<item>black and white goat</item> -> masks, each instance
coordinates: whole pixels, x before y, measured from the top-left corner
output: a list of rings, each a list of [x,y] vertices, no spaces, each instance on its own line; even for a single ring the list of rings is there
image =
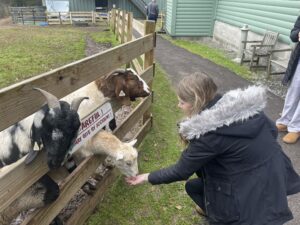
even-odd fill
[[[38,150],[43,149],[47,152],[47,164],[50,169],[56,169],[62,165],[69,150],[76,138],[78,130],[80,126],[80,120],[77,111],[83,99],[87,97],[81,97],[73,100],[71,104],[64,101],[60,101],[53,95],[43,90],[36,88],[39,92],[43,94],[47,100],[47,105],[45,105],[36,113],[28,117],[6,129],[0,132],[0,143],[1,147],[0,154],[0,168],[15,162],[19,159],[28,154],[25,163],[29,163],[37,156]],[[0,213],[0,224],[8,224],[21,212],[28,209],[41,207],[55,200],[59,194],[59,187],[49,176],[45,175],[34,184],[9,206],[5,211]]]

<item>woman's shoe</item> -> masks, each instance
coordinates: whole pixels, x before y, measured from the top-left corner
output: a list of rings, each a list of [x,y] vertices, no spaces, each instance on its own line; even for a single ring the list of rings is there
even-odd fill
[[[292,144],[296,143],[300,136],[300,132],[290,132],[284,136],[282,140],[284,140],[282,141],[288,144]]]
[[[286,132],[287,130],[287,126],[283,124],[276,124],[277,130],[280,132]]]

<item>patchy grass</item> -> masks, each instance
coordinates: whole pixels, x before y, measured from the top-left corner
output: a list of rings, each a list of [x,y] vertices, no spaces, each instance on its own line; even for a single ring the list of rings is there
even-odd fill
[[[110,43],[112,46],[113,47],[117,46],[119,43],[116,39],[115,35],[111,31],[107,29],[108,30],[105,30],[100,33],[93,33],[90,35],[95,42],[100,43]]]
[[[194,205],[185,192],[184,186],[184,182],[178,182],[166,185],[153,186],[149,184],[145,184],[140,186],[131,187],[125,184],[123,177],[120,177],[106,194],[103,200],[98,207],[98,211],[88,219],[87,225],[96,225],[100,224],[105,225],[150,225],[160,225],[164,224],[181,225],[187,225],[200,224],[201,220],[199,216],[195,214],[193,209]],[[153,83],[154,99],[152,110],[154,118],[153,123],[153,127],[140,146],[139,163],[140,173],[147,172],[171,165],[177,160],[183,147],[180,143],[177,134],[177,130],[176,123],[182,116],[177,107],[177,98],[165,73],[156,63],[156,72],[155,79]]]
[[[23,27],[18,27],[0,30],[0,87],[4,87],[30,77],[50,70],[80,59],[85,57],[85,39],[88,34],[97,42],[110,43],[114,46],[118,44],[110,31],[102,31],[103,29],[97,27],[92,29],[75,28],[70,26],[60,27],[44,27],[22,26]]]
[[[230,59],[221,51],[217,49],[208,46],[204,44],[202,44],[198,42],[185,40],[176,39],[172,39],[172,38],[166,35],[162,35],[162,37],[170,41],[174,44],[202,57],[207,59],[217,64],[225,67],[242,77],[249,80],[251,76],[251,73],[246,66],[241,66]]]

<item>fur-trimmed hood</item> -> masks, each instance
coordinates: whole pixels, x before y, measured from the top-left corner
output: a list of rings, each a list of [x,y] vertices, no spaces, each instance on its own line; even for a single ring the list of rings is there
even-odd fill
[[[251,86],[243,90],[241,89],[232,90],[224,94],[213,106],[209,108],[204,110],[199,114],[181,122],[180,124],[179,133],[185,138],[189,140],[199,137],[209,132],[214,131],[224,126],[228,126],[234,123],[244,121],[260,113],[264,108],[266,104],[267,97],[265,88],[257,86]]]

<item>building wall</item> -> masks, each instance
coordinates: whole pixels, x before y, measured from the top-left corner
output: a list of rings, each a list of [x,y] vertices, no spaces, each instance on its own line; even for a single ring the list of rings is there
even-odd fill
[[[178,1],[176,0],[167,0],[166,7],[166,17],[165,26],[166,30],[170,35],[174,35],[174,28],[175,20],[171,19],[173,18],[173,12],[176,13],[176,5],[175,1]]]
[[[69,7],[70,9],[68,10],[73,11],[94,11],[95,9],[95,0],[69,0],[70,4]]]
[[[129,0],[109,0],[109,5],[108,10],[112,10],[111,9],[114,3],[115,4],[117,9],[119,8],[125,10],[132,12],[133,12],[133,14],[134,18],[145,19],[145,17],[135,5]]]
[[[166,28],[167,32],[173,36],[212,36],[213,26],[215,11],[215,0],[174,0],[171,2],[168,0],[167,3],[167,7]]]
[[[242,0],[218,0],[217,4],[216,15],[216,20],[239,28],[243,26],[244,24],[248,24],[250,31],[260,34],[262,34],[267,30],[275,31],[280,33],[279,40],[286,43],[290,43],[290,39],[289,37],[290,31],[298,15],[300,15],[300,0]]]

